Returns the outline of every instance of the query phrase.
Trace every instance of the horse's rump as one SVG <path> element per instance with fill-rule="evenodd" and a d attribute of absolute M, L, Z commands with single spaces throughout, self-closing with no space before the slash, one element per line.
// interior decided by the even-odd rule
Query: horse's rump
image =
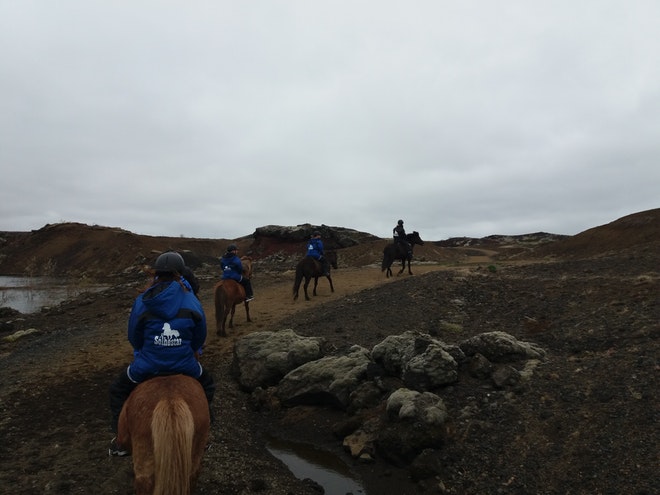
<path fill-rule="evenodd" d="M 214 288 L 214 299 L 217 305 L 220 300 L 235 302 L 233 301 L 241 302 L 246 296 L 244 287 L 238 281 L 231 279 L 223 279 L 216 284 Z"/>
<path fill-rule="evenodd" d="M 135 475 L 135 489 L 137 494 L 189 494 L 198 474 L 209 432 L 210 420 L 208 403 L 202 387 L 196 379 L 182 375 L 172 375 L 149 379 L 136 387 L 125 403 L 119 419 L 118 442 L 131 450 Z"/>

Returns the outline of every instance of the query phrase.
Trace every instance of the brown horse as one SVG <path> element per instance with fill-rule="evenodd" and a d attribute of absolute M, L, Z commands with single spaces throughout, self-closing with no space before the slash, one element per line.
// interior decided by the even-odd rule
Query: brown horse
<path fill-rule="evenodd" d="M 251 322 L 249 310 L 249 302 L 245 301 L 246 297 L 245 289 L 240 283 L 230 279 L 226 279 L 219 282 L 215 285 L 214 292 L 215 315 L 216 321 L 216 328 L 218 336 L 227 336 L 226 329 L 227 318 L 229 317 L 229 329 L 233 328 L 233 320 L 237 304 L 244 302 L 247 320 Z M 252 275 L 252 259 L 244 255 L 241 259 L 243 267 L 243 276 L 250 279 Z"/>
<path fill-rule="evenodd" d="M 307 290 L 312 277 L 314 278 L 313 295 L 317 295 L 318 278 L 324 275 L 321 263 L 313 258 L 309 257 L 305 257 L 300 261 L 296 267 L 296 272 L 293 290 L 293 299 L 297 300 L 299 294 L 299 290 L 303 277 L 305 278 L 304 288 L 305 298 L 309 302 L 308 290 Z M 337 255 L 335 251 L 329 251 L 325 253 L 325 257 L 331 266 L 337 270 Z M 330 284 L 331 292 L 335 292 L 331 276 L 326 276 Z"/>
<path fill-rule="evenodd" d="M 210 423 L 209 407 L 203 388 L 196 379 L 181 374 L 153 378 L 139 384 L 133 391 L 125 403 L 120 415 L 118 429 L 118 442 L 131 451 L 134 471 L 134 487 L 137 495 L 189 495 L 194 487 L 201 467 L 201 462 L 208 439 Z"/>

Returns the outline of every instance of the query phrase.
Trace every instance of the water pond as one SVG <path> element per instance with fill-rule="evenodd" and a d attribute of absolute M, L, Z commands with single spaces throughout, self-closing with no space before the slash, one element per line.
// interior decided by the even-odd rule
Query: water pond
<path fill-rule="evenodd" d="M 345 495 L 349 493 L 354 495 L 365 494 L 366 492 L 360 481 L 353 477 L 347 464 L 340 458 L 330 453 L 306 444 L 287 441 L 280 439 L 270 438 L 267 444 L 267 448 L 271 454 L 282 461 L 298 479 L 311 479 L 323 487 L 325 495 Z"/>
<path fill-rule="evenodd" d="M 53 306 L 70 299 L 77 297 L 84 292 L 94 292 L 103 290 L 108 287 L 89 283 L 75 279 L 70 280 L 53 277 L 26 277 L 0 276 L 0 307 L 9 307 L 26 314 L 34 313 L 47 306 Z"/>

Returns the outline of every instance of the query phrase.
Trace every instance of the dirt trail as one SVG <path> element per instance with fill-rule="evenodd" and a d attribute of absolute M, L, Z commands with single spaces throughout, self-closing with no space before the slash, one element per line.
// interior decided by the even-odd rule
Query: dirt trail
<path fill-rule="evenodd" d="M 228 337 L 220 338 L 216 334 L 212 287 L 202 289 L 200 297 L 207 317 L 208 334 L 206 349 L 206 353 L 230 353 L 236 339 L 253 331 L 277 331 L 279 321 L 300 311 L 315 307 L 328 302 L 337 300 L 365 289 L 394 282 L 397 277 L 387 279 L 379 267 L 366 267 L 362 268 L 349 268 L 332 271 L 332 277 L 335 291 L 331 292 L 327 278 L 319 279 L 316 296 L 312 296 L 313 279 L 308 287 L 309 301 L 305 300 L 302 286 L 301 286 L 298 300 L 293 300 L 292 289 L 295 273 L 291 271 L 282 273 L 277 280 L 261 280 L 258 272 L 254 275 L 253 282 L 256 298 L 250 305 L 251 322 L 247 322 L 243 304 L 237 306 L 234 318 L 234 329 L 227 329 Z M 445 269 L 442 265 L 435 264 L 413 265 L 413 273 L 417 275 Z M 407 272 L 399 277 L 408 277 Z"/>

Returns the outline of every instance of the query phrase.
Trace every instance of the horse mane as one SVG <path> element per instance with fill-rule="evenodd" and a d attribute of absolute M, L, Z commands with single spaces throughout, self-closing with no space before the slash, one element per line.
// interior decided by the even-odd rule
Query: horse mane
<path fill-rule="evenodd" d="M 191 456 L 195 426 L 192 414 L 186 402 L 181 398 L 161 400 L 154 408 L 151 424 L 151 428 L 154 447 L 154 470 L 155 476 L 154 495 L 188 495 L 190 491 L 190 478 L 193 468 Z M 171 428 L 174 424 L 178 428 Z M 174 492 L 175 488 L 181 491 Z"/>
<path fill-rule="evenodd" d="M 243 256 L 240 258 L 243 266 L 243 275 L 247 278 L 251 278 L 252 274 L 252 258 L 248 256 Z"/>

